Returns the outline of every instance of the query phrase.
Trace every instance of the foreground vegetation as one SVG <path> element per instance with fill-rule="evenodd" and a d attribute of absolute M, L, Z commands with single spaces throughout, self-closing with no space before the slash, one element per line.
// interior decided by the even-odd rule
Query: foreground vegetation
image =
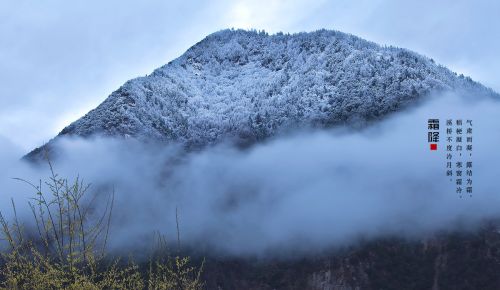
<path fill-rule="evenodd" d="M 106 252 L 114 202 L 114 190 L 106 198 L 105 207 L 99 207 L 95 200 L 102 200 L 102 195 L 90 194 L 89 185 L 79 178 L 71 182 L 57 175 L 49 161 L 51 176 L 47 182 L 32 183 L 28 181 L 19 179 L 33 188 L 35 192 L 29 203 L 33 221 L 23 223 L 19 219 L 14 201 L 12 200 L 13 218 L 8 219 L 0 212 L 0 244 L 7 246 L 0 254 L 0 289 L 203 289 L 203 283 L 200 278 L 204 263 L 194 266 L 189 257 L 181 256 L 178 250 L 176 255 L 171 255 L 167 249 L 165 238 L 160 234 L 155 235 L 154 246 L 148 263 L 139 265 L 130 258 L 125 261 L 119 258 L 110 257 Z M 48 193 L 42 191 L 42 187 L 48 188 Z"/>

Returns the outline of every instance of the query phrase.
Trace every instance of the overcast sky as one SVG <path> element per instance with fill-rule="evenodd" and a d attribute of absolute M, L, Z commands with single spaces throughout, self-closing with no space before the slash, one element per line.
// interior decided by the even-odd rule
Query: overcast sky
<path fill-rule="evenodd" d="M 299 0 L 295 1 L 273 0 L 242 1 L 238 0 L 204 1 L 153 0 L 149 1 L 50 1 L 0 0 L 0 140 L 8 140 L 26 151 L 43 144 L 58 133 L 61 129 L 96 106 L 128 79 L 143 75 L 179 56 L 187 49 L 210 33 L 226 28 L 250 28 L 263 29 L 269 32 L 288 32 L 311 31 L 322 28 L 340 30 L 380 43 L 408 48 L 428 56 L 457 72 L 465 74 L 500 92 L 500 1 L 492 0 L 463 1 L 459 0 L 430 1 L 372 0 L 338 0 L 334 1 L 314 0 Z"/>

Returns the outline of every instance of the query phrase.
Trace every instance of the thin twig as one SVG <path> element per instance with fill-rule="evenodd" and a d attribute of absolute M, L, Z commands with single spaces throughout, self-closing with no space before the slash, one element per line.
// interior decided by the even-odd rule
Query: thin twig
<path fill-rule="evenodd" d="M 179 253 L 180 251 L 180 235 L 179 222 L 178 213 L 178 209 L 176 206 L 176 220 L 177 236 L 177 249 Z"/>

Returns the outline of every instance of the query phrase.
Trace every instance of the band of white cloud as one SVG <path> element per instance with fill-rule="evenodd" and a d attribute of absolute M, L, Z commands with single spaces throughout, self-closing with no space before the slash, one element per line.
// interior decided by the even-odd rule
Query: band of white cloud
<path fill-rule="evenodd" d="M 150 245 L 142 242 L 155 231 L 166 233 L 168 238 L 175 239 L 175 208 L 179 208 L 182 243 L 186 245 L 228 255 L 254 255 L 314 252 L 353 243 L 361 237 L 367 239 L 391 235 L 403 237 L 421 237 L 439 230 L 451 230 L 474 226 L 483 220 L 500 216 L 500 185 L 497 181 L 500 138 L 498 134 L 500 104 L 491 100 L 473 101 L 451 96 L 434 100 L 419 108 L 396 114 L 384 121 L 360 132 L 336 130 L 303 133 L 278 138 L 244 150 L 237 149 L 227 144 L 197 152 L 185 153 L 177 147 L 144 145 L 131 141 L 98 138 L 93 140 L 63 139 L 58 145 L 63 157 L 56 162 L 56 169 L 63 176 L 73 177 L 78 174 L 94 184 L 93 188 L 112 183 L 116 189 L 116 204 L 113 215 L 111 247 L 126 250 Z M 460 199 L 455 192 L 455 185 L 445 176 L 446 162 L 444 149 L 430 152 L 427 141 L 427 122 L 429 118 L 473 119 L 473 189 L 473 196 Z M 9 212 L 9 196 L 15 196 L 18 203 L 26 201 L 27 189 L 9 178 L 20 177 L 34 180 L 47 175 L 47 171 L 28 167 L 4 154 L 0 171 L 0 211 Z"/>

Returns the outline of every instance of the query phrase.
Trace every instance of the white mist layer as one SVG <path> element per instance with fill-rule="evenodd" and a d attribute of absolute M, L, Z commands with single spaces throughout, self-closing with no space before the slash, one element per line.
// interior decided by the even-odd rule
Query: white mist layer
<path fill-rule="evenodd" d="M 368 239 L 392 235 L 418 238 L 437 231 L 473 227 L 485 219 L 500 217 L 500 136 L 500 103 L 490 100 L 470 101 L 453 95 L 434 99 L 417 108 L 400 113 L 361 132 L 342 130 L 306 132 L 272 140 L 245 150 L 240 150 L 227 145 L 221 145 L 198 152 L 184 154 L 175 146 L 157 147 L 142 145 L 136 142 L 110 139 L 64 139 L 57 144 L 64 157 L 54 164 L 60 175 L 73 178 L 78 174 L 95 186 L 114 184 L 116 191 L 110 245 L 115 251 L 150 248 L 153 231 L 164 232 L 171 241 L 176 239 L 175 207 L 179 209 L 181 240 L 183 245 L 217 253 L 237 256 L 316 252 L 354 243 L 361 238 Z M 473 196 L 460 199 L 455 192 L 455 185 L 446 177 L 445 120 L 449 118 L 473 119 Z M 21 177 L 35 181 L 48 176 L 47 170 L 33 169 L 12 158 L 2 146 L 0 173 L 0 210 L 10 214 L 10 196 L 14 197 L 18 204 L 26 202 L 30 189 L 10 177 Z M 441 139 L 439 151 L 430 151 L 427 139 L 427 122 L 429 118 L 441 118 Z M 22 209 L 20 215 L 30 217 Z"/>

